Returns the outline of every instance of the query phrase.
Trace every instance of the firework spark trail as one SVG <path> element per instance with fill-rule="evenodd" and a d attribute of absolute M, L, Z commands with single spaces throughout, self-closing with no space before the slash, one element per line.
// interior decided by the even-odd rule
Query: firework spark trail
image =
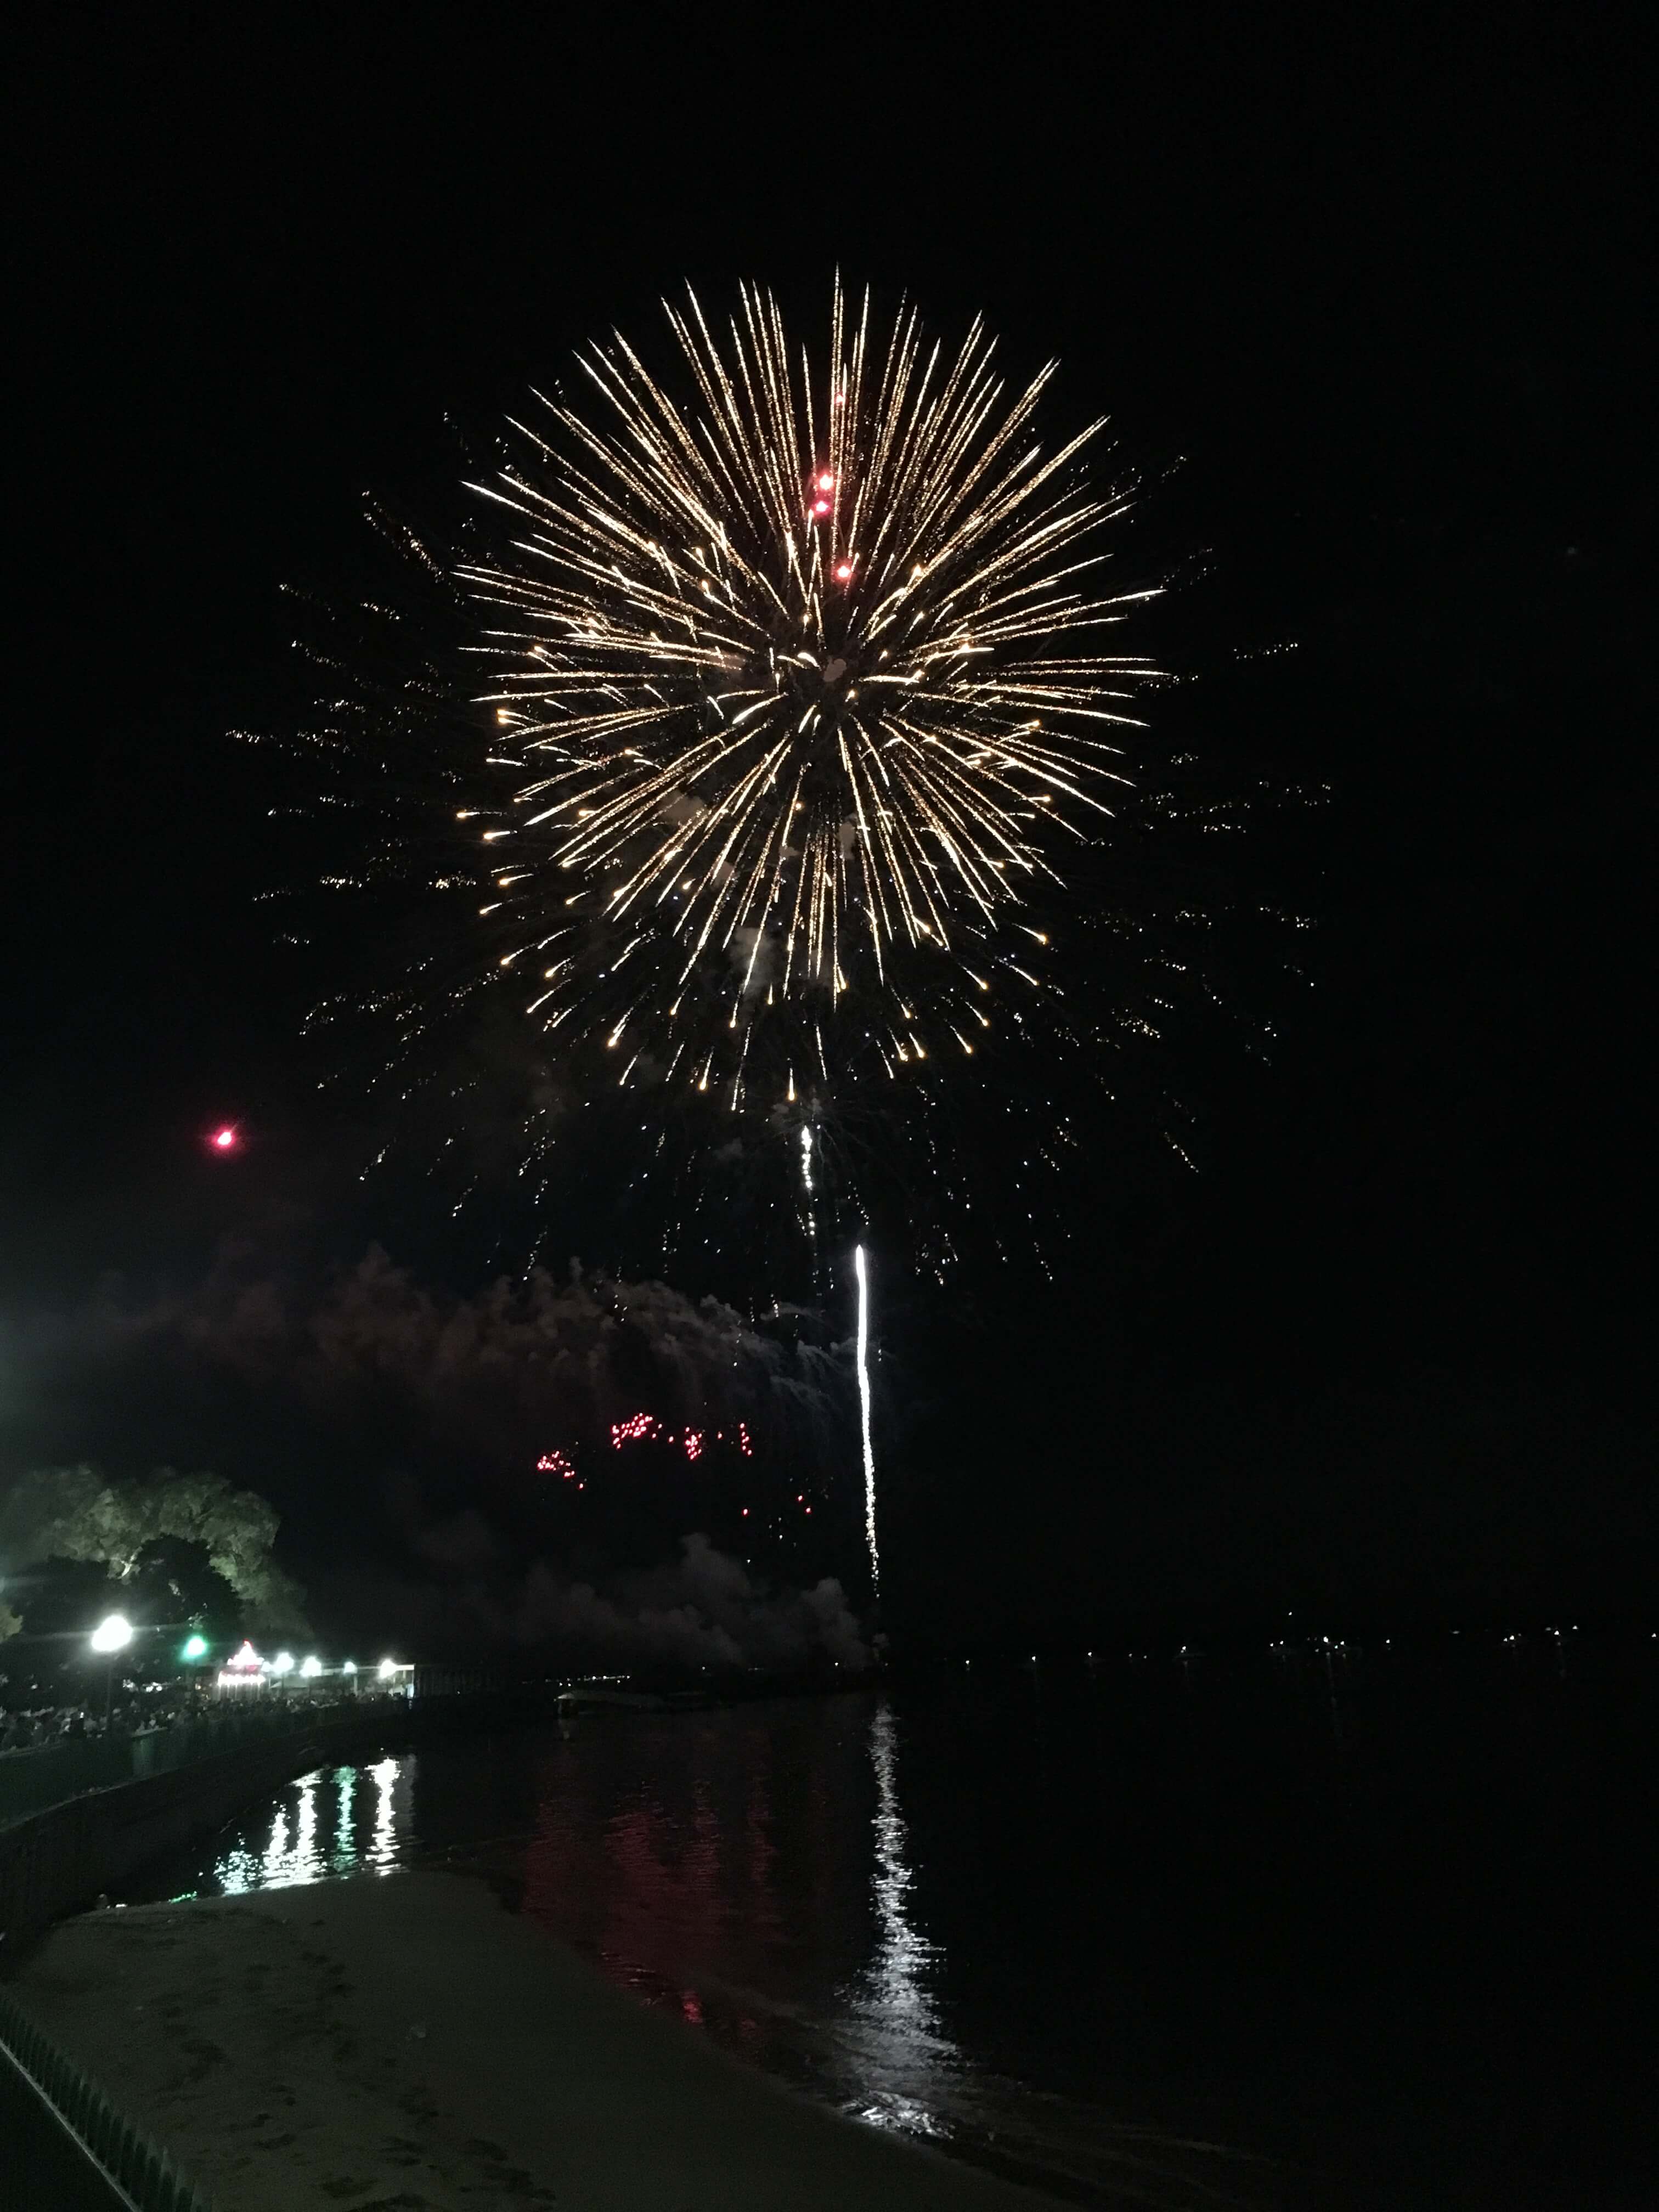
<path fill-rule="evenodd" d="M 1243 1021 L 1260 1052 L 1272 1039 L 1233 996 L 1267 908 L 1240 898 L 1227 840 L 1266 791 L 1221 792 L 1194 755 L 1166 760 L 1127 727 L 1155 669 L 1113 652 L 1139 592 L 1106 586 L 1127 500 L 1085 438 L 1043 443 L 1049 374 L 1003 386 L 987 333 L 937 348 L 909 308 L 888 323 L 836 290 L 828 346 L 786 343 L 776 306 L 750 288 L 729 328 L 684 303 L 657 357 L 609 339 L 474 466 L 465 522 L 434 546 L 374 502 L 368 519 L 394 564 L 346 620 L 305 594 L 303 650 L 317 670 L 314 718 L 295 749 L 350 844 L 318 885 L 374 902 L 373 970 L 313 1011 L 313 1031 L 371 1022 L 379 1049 L 371 1082 L 398 1122 L 374 1162 L 422 1165 L 499 1247 L 597 1235 L 617 1270 L 696 1268 L 748 1300 L 839 1302 L 834 1278 L 860 1234 L 940 1281 L 974 1255 L 1038 1262 L 1066 1241 L 1077 1176 L 1115 1172 L 1092 1135 L 1103 1115 L 1139 1123 L 1188 1161 L 1194 1125 L 1176 1066 L 1189 1022 Z M 388 977 L 386 949 L 403 941 L 412 956 Z"/>
<path fill-rule="evenodd" d="M 1058 881 L 1048 847 L 1106 814 L 1133 694 L 1149 665 L 1100 651 L 1099 632 L 1152 591 L 1103 592 L 1097 535 L 1127 503 L 1082 484 L 1078 459 L 1100 422 L 1044 455 L 1033 420 L 1051 368 L 1008 399 L 978 322 L 950 362 L 906 308 L 884 348 L 872 341 L 868 295 L 855 319 L 836 284 L 827 369 L 816 385 L 770 295 L 748 286 L 724 341 L 715 339 L 695 297 L 668 318 L 697 399 L 684 403 L 620 337 L 583 357 L 597 419 L 552 398 L 541 425 L 514 424 L 523 455 L 475 489 L 506 518 L 505 537 L 458 570 L 483 620 L 471 650 L 485 663 L 491 761 L 514 777 L 505 805 L 477 809 L 491 912 L 507 933 L 498 967 L 535 975 L 526 1008 L 562 1041 L 615 1052 L 618 1084 L 676 1082 L 742 1106 L 747 1084 L 788 1096 L 839 1014 L 830 1060 L 878 1052 L 888 1073 L 952 1048 L 964 1053 L 1042 980 L 1006 956 L 1000 937 L 1036 878 Z"/>
<path fill-rule="evenodd" d="M 856 1361 L 860 1413 L 861 1447 L 865 1484 L 866 1539 L 872 1565 L 872 1583 L 878 1595 L 880 1565 L 876 1528 L 876 1474 L 872 1438 L 870 1389 L 867 1358 L 868 1340 L 868 1276 L 865 1250 L 861 1243 L 855 1247 L 854 1261 L 859 1296 Z"/>
<path fill-rule="evenodd" d="M 659 376 L 621 336 L 585 356 L 580 404 L 557 392 L 513 433 L 457 554 L 438 556 L 382 514 L 375 526 L 421 578 L 416 607 L 363 604 L 390 677 L 352 669 L 332 631 L 313 652 L 327 688 L 321 727 L 303 736 L 351 763 L 330 801 L 386 825 L 380 850 L 325 885 L 382 894 L 416 879 L 442 898 L 441 938 L 398 985 L 357 1001 L 392 1031 L 382 1073 L 401 1107 L 434 1108 L 466 1204 L 511 1148 L 530 1204 L 544 1209 L 583 1139 L 657 1216 L 662 1267 L 697 1235 L 728 1273 L 829 1297 L 854 1222 L 944 1279 L 969 1229 L 981 1250 L 1036 1238 L 1054 1189 L 1075 1171 L 1089 1125 L 1045 1066 L 1016 1085 L 997 1078 L 1018 1054 L 1066 1061 L 1089 1105 L 1118 1103 L 1118 1048 L 1164 1045 L 1176 994 L 1217 1004 L 1188 871 L 1157 934 L 1133 827 L 1188 804 L 1153 786 L 1129 794 L 1122 752 L 1152 663 L 1108 651 L 1108 630 L 1158 589 L 1107 590 L 1103 574 L 1127 492 L 1091 492 L 1082 466 L 1101 422 L 1047 450 L 1036 419 L 1054 370 L 1006 391 L 978 321 L 954 354 L 932 342 L 908 307 L 884 335 L 836 284 L 828 351 L 815 359 L 787 340 L 776 302 L 751 285 L 718 337 L 695 298 L 667 315 L 680 359 Z M 1110 839 L 1124 866 L 1068 901 L 1056 861 L 1066 839 L 1094 843 L 1126 797 L 1132 822 Z M 878 1579 L 865 1246 L 858 1246 L 858 1359 L 867 1546 Z M 988 1134 L 1006 1173 L 975 1181 L 960 1159 Z M 1062 991 L 1050 968 L 1049 908 L 1073 938 Z"/>

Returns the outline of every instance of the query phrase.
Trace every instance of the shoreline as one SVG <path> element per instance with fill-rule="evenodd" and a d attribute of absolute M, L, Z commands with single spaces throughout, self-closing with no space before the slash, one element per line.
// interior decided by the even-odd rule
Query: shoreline
<path fill-rule="evenodd" d="M 637 2003 L 537 1925 L 508 1912 L 484 1881 L 465 1875 L 400 1870 L 312 1886 L 91 1913 L 59 1924 L 25 1959 L 9 1982 L 14 1997 L 227 2212 L 293 2212 L 309 2204 L 343 2212 L 480 2212 L 483 2206 L 575 2206 L 593 2212 L 1053 2212 L 1054 2200 L 812 2104 L 702 2039 L 696 2029 Z"/>

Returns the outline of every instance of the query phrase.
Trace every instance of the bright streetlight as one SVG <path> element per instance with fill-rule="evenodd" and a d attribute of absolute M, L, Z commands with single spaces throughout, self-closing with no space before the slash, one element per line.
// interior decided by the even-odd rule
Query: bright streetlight
<path fill-rule="evenodd" d="M 106 1724 L 107 1728 L 112 1707 L 112 1683 L 114 1656 L 132 1641 L 133 1629 L 129 1620 L 123 1614 L 112 1613 L 105 1618 L 93 1632 L 89 1639 L 92 1650 L 106 1657 Z"/>
<path fill-rule="evenodd" d="M 185 1662 L 197 1662 L 206 1656 L 209 1649 L 206 1640 L 198 1633 L 192 1633 L 182 1647 L 181 1656 Z"/>
<path fill-rule="evenodd" d="M 377 1671 L 379 1677 L 381 1680 L 390 1680 L 396 1672 L 396 1663 L 391 1657 L 384 1658 L 379 1664 Z"/>
<path fill-rule="evenodd" d="M 316 1656 L 308 1656 L 301 1663 L 300 1671 L 303 1678 L 314 1679 L 322 1674 L 322 1662 Z"/>
<path fill-rule="evenodd" d="M 272 1663 L 273 1672 L 279 1675 L 283 1675 L 293 1670 L 295 1662 L 292 1654 L 286 1651 L 279 1651 Z"/>
<path fill-rule="evenodd" d="M 358 1670 L 355 1662 L 349 1659 L 343 1662 L 342 1673 L 347 1676 L 355 1676 Z"/>

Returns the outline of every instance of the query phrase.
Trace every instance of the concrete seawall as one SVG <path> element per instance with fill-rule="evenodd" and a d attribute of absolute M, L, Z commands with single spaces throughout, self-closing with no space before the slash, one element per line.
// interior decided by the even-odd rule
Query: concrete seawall
<path fill-rule="evenodd" d="M 532 1681 L 482 1687 L 439 1678 L 412 1698 L 374 1698 L 278 1719 L 270 1733 L 240 1734 L 224 1748 L 183 1757 L 160 1772 L 142 1771 L 153 1757 L 158 1763 L 172 1748 L 164 1736 L 147 1748 L 143 1741 L 80 1748 L 117 1754 L 117 1765 L 88 1767 L 88 1776 L 139 1768 L 136 1775 L 93 1786 L 82 1782 L 74 1760 L 61 1763 L 73 1793 L 0 1824 L 0 1973 L 28 1941 L 56 1919 L 91 1905 L 100 1893 L 119 1886 L 147 1861 L 184 1845 L 320 1763 L 368 1759 L 382 1749 L 407 1748 L 443 1734 L 541 1723 L 585 1705 L 663 1711 L 675 1701 L 601 1685 Z"/>
<path fill-rule="evenodd" d="M 24 1974 L 39 1940 L 155 1858 L 204 1835 L 317 1764 L 361 1760 L 459 1729 L 497 1728 L 546 1719 L 556 1708 L 550 1685 L 483 1687 L 457 1683 L 415 1700 L 380 1698 L 346 1707 L 246 1717 L 228 1729 L 210 1718 L 155 1737 L 101 1741 L 28 1757 L 27 1771 L 14 1775 L 0 1838 L 0 1983 Z M 0 2208 L 50 2206 L 70 2212 L 201 2212 L 202 2202 L 152 2138 L 107 2101 L 97 2082 L 8 2001 L 0 2039 Z M 67 1792 L 49 1803 L 33 1802 L 49 1781 Z"/>
<path fill-rule="evenodd" d="M 484 1882 L 436 1873 L 70 1916 L 160 1855 L 186 1844 L 313 1765 L 365 1759 L 462 1729 L 481 1733 L 551 1719 L 562 1703 L 663 1707 L 656 1698 L 550 1685 L 514 1694 L 419 1696 L 398 1711 L 349 1712 L 160 1773 L 88 1792 L 0 1829 L 0 1965 L 14 2039 L 50 2061 L 12 2079 L 0 2202 L 91 2212 L 206 2212 L 206 2202 L 162 2166 L 161 2145 L 219 2204 L 252 2212 L 344 2203 L 579 2203 L 596 2212 L 644 2212 L 693 2201 L 738 2212 L 835 2212 L 848 2205 L 916 2212 L 1036 2212 L 1049 2200 L 807 2103 L 707 2044 L 699 2030 L 649 2012 L 536 1927 L 507 1913 Z M 73 2084 L 100 2085 L 116 2100 L 121 2158 L 88 2159 L 88 2131 L 47 2083 L 53 2067 Z"/>
<path fill-rule="evenodd" d="M 410 1717 L 377 1713 L 319 1718 L 317 1726 L 224 1752 L 167 1772 L 84 1792 L 0 1827 L 0 1933 L 5 1958 L 13 1958 L 29 1939 L 57 1918 L 89 1905 L 100 1893 L 118 1885 L 143 1863 L 218 1826 L 242 1808 L 323 1760 L 368 1756 L 382 1744 L 417 1733 Z"/>
<path fill-rule="evenodd" d="M 395 1879 L 364 1879 L 85 1915 L 55 1929 L 18 1977 L 14 1994 L 33 2019 L 157 2142 L 165 2142 L 222 2212 L 370 2212 L 370 2207 L 514 2207 L 568 2212 L 1039 2212 L 1052 2201 L 806 2101 L 708 2044 L 702 2030 L 647 2008 L 532 1923 L 508 1912 L 484 1882 L 459 1874 L 399 1870 Z"/>

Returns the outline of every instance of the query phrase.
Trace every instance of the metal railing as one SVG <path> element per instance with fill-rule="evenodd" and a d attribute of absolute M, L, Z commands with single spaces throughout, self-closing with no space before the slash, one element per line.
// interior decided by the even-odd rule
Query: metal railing
<path fill-rule="evenodd" d="M 147 2134 L 117 2111 L 103 2090 L 18 2007 L 8 1992 L 0 1989 L 0 2204 L 70 2212 L 210 2212 L 211 2205 Z"/>
<path fill-rule="evenodd" d="M 319 1705 L 289 1698 L 263 1700 L 248 1711 L 217 1710 L 178 1721 L 167 1728 L 82 1740 L 65 1740 L 46 1746 L 0 1753 L 0 1826 L 89 1791 L 174 1771 L 204 1759 L 258 1743 L 362 1722 L 379 1711 L 406 1710 L 403 1698 L 365 1696 Z"/>

